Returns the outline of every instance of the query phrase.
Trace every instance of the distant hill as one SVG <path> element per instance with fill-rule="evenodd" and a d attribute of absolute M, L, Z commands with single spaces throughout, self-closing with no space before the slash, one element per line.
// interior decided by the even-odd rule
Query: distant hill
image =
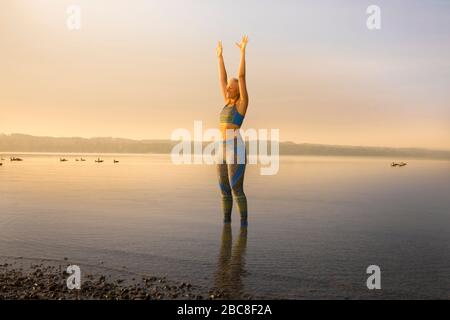
<path fill-rule="evenodd" d="M 0 152 L 45 152 L 90 153 L 169 153 L 178 142 L 167 140 L 137 140 L 107 137 L 91 138 L 69 137 L 57 137 L 35 136 L 23 134 L 0 134 Z M 397 148 L 331 145 L 310 144 L 306 143 L 299 144 L 291 142 L 280 142 L 280 155 L 312 155 L 335 156 L 382 156 L 399 158 L 414 157 L 419 158 L 442 159 L 450 159 L 450 150 L 432 150 L 416 148 Z"/>
<path fill-rule="evenodd" d="M 137 140 L 118 138 L 107 137 L 91 138 L 69 137 L 58 137 L 36 136 L 21 134 L 0 134 L 0 152 L 55 152 L 98 153 L 169 153 L 172 148 L 173 142 L 169 140 Z"/>

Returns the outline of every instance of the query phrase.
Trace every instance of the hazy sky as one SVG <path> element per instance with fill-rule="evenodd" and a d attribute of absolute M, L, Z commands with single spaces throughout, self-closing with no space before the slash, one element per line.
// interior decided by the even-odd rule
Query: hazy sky
<path fill-rule="evenodd" d="M 280 128 L 280 140 L 316 143 L 410 147 L 411 146 L 450 149 L 450 0 L 296 1 L 248 1 L 180 0 L 176 1 L 102 0 L 2 0 L 0 4 L 0 132 L 58 136 L 104 136 L 169 139 L 173 130 L 181 127 L 192 129 L 194 120 L 203 120 L 205 127 L 217 127 L 220 111 L 224 104 L 219 91 L 215 48 L 217 40 L 223 40 L 225 62 L 230 76 L 236 76 L 239 52 L 234 44 L 244 32 L 249 35 L 247 55 L 248 88 L 251 100 L 243 128 Z M 366 9 L 371 3 L 381 7 L 382 30 L 371 31 L 366 28 Z M 66 26 L 66 7 L 77 3 L 81 8 L 81 31 L 70 31 Z"/>

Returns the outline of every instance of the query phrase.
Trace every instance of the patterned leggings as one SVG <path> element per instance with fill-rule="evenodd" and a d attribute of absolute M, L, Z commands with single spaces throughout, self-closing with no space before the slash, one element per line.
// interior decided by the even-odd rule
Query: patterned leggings
<path fill-rule="evenodd" d="M 223 141 L 222 146 L 223 157 L 217 166 L 217 170 L 220 188 L 222 196 L 222 206 L 224 217 L 224 223 L 230 223 L 233 204 L 233 199 L 235 200 L 239 209 L 241 220 L 241 226 L 247 226 L 247 201 L 243 186 L 246 163 L 246 154 L 245 145 L 241 139 L 235 137 L 234 139 Z"/>

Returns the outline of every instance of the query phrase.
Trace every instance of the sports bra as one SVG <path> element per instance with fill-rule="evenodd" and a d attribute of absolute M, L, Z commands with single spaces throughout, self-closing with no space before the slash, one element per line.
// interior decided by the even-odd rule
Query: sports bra
<path fill-rule="evenodd" d="M 244 119 L 244 116 L 240 114 L 237 110 L 235 105 L 231 106 L 226 105 L 222 110 L 220 114 L 220 123 L 223 124 L 232 124 L 236 125 L 240 127 L 241 126 Z"/>

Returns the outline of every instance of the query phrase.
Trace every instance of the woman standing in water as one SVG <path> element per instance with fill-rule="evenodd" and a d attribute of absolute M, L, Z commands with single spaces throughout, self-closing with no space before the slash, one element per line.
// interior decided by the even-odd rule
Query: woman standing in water
<path fill-rule="evenodd" d="M 247 213 L 247 200 L 243 189 L 243 185 L 246 162 L 246 156 L 245 145 L 239 131 L 245 116 L 248 105 L 248 95 L 246 85 L 245 54 L 248 41 L 248 36 L 243 36 L 241 42 L 236 44 L 240 50 L 241 56 L 238 78 L 227 79 L 227 75 L 224 63 L 222 43 L 218 43 L 217 51 L 219 70 L 219 76 L 221 92 L 226 104 L 223 108 L 220 114 L 220 129 L 222 134 L 221 159 L 217 167 L 220 188 L 222 195 L 222 205 L 224 217 L 224 223 L 231 223 L 231 215 L 233 204 L 233 198 L 237 203 L 240 213 L 242 227 L 248 226 Z"/>

